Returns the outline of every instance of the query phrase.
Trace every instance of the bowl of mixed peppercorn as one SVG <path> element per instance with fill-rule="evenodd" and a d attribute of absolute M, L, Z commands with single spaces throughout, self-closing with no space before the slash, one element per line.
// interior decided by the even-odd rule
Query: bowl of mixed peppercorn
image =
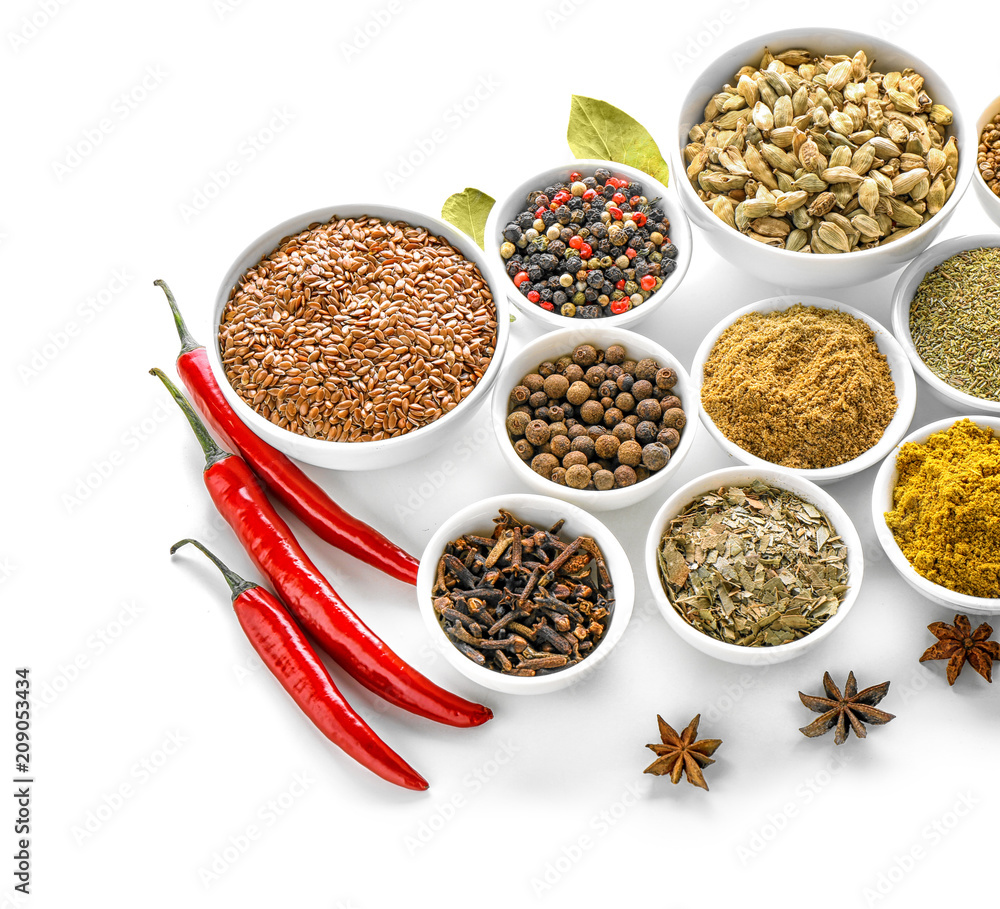
<path fill-rule="evenodd" d="M 691 231 L 681 209 L 663 184 L 635 168 L 609 161 L 577 160 L 570 164 L 551 168 L 524 181 L 492 209 L 486 228 L 487 252 L 496 256 L 502 266 L 509 300 L 530 319 L 550 327 L 564 327 L 573 321 L 596 321 L 625 327 L 653 314 L 680 284 L 691 258 Z"/>
<path fill-rule="evenodd" d="M 666 348 L 635 332 L 607 325 L 595 327 L 585 324 L 544 334 L 505 360 L 491 404 L 493 424 L 504 460 L 523 483 L 536 492 L 558 497 L 594 512 L 632 506 L 656 495 L 676 472 L 692 446 L 699 422 L 696 390 L 681 363 Z"/>

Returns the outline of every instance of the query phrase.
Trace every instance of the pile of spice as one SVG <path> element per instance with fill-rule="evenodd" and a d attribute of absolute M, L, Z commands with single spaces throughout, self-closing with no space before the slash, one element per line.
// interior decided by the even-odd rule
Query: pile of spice
<path fill-rule="evenodd" d="M 1000 196 L 1000 114 L 996 114 L 985 126 L 980 137 L 977 156 L 977 166 L 981 176 L 994 195 Z"/>
<path fill-rule="evenodd" d="M 939 378 L 961 392 L 991 401 L 1000 401 L 1000 248 L 987 247 L 963 251 L 942 262 L 926 275 L 919 285 L 910 306 L 909 326 L 915 349 L 928 368 Z"/>
<path fill-rule="evenodd" d="M 218 341 L 227 379 L 240 396 L 264 418 L 289 431 L 328 441 L 359 442 L 399 436 L 432 422 L 458 405 L 482 378 L 494 353 L 498 319 L 492 294 L 478 267 L 448 242 L 420 227 L 363 216 L 314 225 L 287 239 L 241 277 L 222 313 Z"/>
<path fill-rule="evenodd" d="M 717 340 L 703 368 L 702 405 L 722 433 L 741 448 L 762 459 L 790 468 L 827 468 L 849 461 L 876 445 L 898 408 L 895 387 L 886 358 L 879 350 L 872 330 L 865 322 L 847 313 L 797 304 L 787 309 L 764 313 L 748 313 L 733 322 Z"/>
<path fill-rule="evenodd" d="M 648 200 L 642 184 L 614 177 L 609 170 L 600 168 L 590 177 L 574 171 L 568 180 L 528 193 L 525 208 L 503 228 L 500 251 L 508 274 L 528 301 L 566 317 L 588 319 L 622 314 L 645 302 L 675 269 L 677 249 L 669 240 L 670 221 L 656 199 Z"/>
<path fill-rule="evenodd" d="M 909 442 L 901 447 L 896 459 L 898 475 L 892 494 L 893 508 L 884 517 L 906 559 L 925 579 L 962 594 L 979 597 L 1000 598 L 1000 441 L 989 427 L 979 427 L 969 419 L 961 419 L 946 430 L 932 434 L 924 443 Z"/>
<path fill-rule="evenodd" d="M 835 615 L 848 588 L 847 548 L 823 512 L 794 493 L 756 481 L 748 487 L 728 487 L 699 496 L 668 523 L 657 550 L 659 573 L 663 588 L 677 612 L 696 630 L 724 642 L 745 646 L 776 646 L 801 638 Z"/>
<path fill-rule="evenodd" d="M 478 665 L 510 675 L 527 676 L 546 674 L 574 665 L 590 654 L 603 638 L 614 609 L 613 584 L 601 550 L 593 539 L 582 535 L 568 542 L 558 535 L 563 523 L 562 519 L 547 530 L 538 528 L 501 509 L 490 538 L 471 533 L 449 543 L 438 563 L 433 605 L 442 627 L 457 649 Z"/>
<path fill-rule="evenodd" d="M 866 54 L 813 56 L 808 50 L 793 49 L 774 55 L 766 51 L 758 67 L 744 66 L 706 105 L 703 122 L 691 129 L 684 153 L 689 181 L 709 209 L 729 226 L 766 245 L 798 252 L 842 253 L 879 246 L 905 236 L 940 211 L 953 192 L 958 166 L 956 137 L 947 135 L 954 116 L 946 106 L 934 103 L 924 86 L 924 78 L 909 68 L 886 73 L 871 71 Z"/>
<path fill-rule="evenodd" d="M 631 486 L 665 467 L 678 443 L 687 419 L 679 398 L 672 392 L 677 380 L 676 372 L 651 358 L 632 360 L 623 345 L 613 344 L 603 351 L 591 344 L 580 344 L 569 354 L 540 364 L 535 372 L 526 375 L 511 392 L 506 428 L 516 452 L 537 474 L 569 488 L 606 490 Z"/>

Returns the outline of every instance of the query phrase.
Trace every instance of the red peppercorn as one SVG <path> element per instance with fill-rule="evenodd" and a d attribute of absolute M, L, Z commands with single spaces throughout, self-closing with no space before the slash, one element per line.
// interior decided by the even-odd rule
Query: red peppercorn
<path fill-rule="evenodd" d="M 537 303 L 541 297 L 537 291 L 532 290 L 526 295 L 528 300 L 533 303 Z"/>
<path fill-rule="evenodd" d="M 554 311 L 554 304 L 550 301 L 544 301 L 539 304 L 540 308 L 544 309 L 548 311 Z"/>
<path fill-rule="evenodd" d="M 565 191 L 560 191 L 554 195 L 552 200 L 556 207 L 570 200 L 571 194 Z"/>
<path fill-rule="evenodd" d="M 527 271 L 521 271 L 514 277 L 514 281 L 515 285 L 519 288 L 521 284 L 530 279 Z"/>
<path fill-rule="evenodd" d="M 629 200 L 630 205 L 634 208 L 640 203 L 640 196 L 634 194 Z"/>
<path fill-rule="evenodd" d="M 614 206 L 607 209 L 615 220 L 622 220 L 623 216 L 622 210 Z"/>
<path fill-rule="evenodd" d="M 591 256 L 593 251 L 591 245 L 585 242 L 582 242 L 581 246 L 578 248 L 582 259 L 589 259 Z"/>
<path fill-rule="evenodd" d="M 541 206 L 536 209 L 535 214 L 536 219 L 540 219 L 544 213 L 548 210 L 546 206 Z"/>
<path fill-rule="evenodd" d="M 613 314 L 621 314 L 627 311 L 630 307 L 630 301 L 627 299 L 622 299 L 611 302 L 610 307 Z"/>
<path fill-rule="evenodd" d="M 614 177 L 609 177 L 605 184 L 612 186 L 617 189 L 621 185 L 619 180 Z"/>
<path fill-rule="evenodd" d="M 587 189 L 582 195 L 582 199 L 585 201 L 591 201 L 596 198 L 597 194 L 596 190 L 592 189 Z"/>
<path fill-rule="evenodd" d="M 626 282 L 624 278 L 616 282 L 615 287 L 618 290 L 623 290 L 625 286 Z"/>
<path fill-rule="evenodd" d="M 640 212 L 636 212 L 631 215 L 633 221 L 637 227 L 642 227 L 646 224 L 648 219 L 646 214 Z"/>
<path fill-rule="evenodd" d="M 637 255 L 637 251 L 631 247 L 626 250 L 626 254 L 629 259 L 633 258 Z"/>
<path fill-rule="evenodd" d="M 621 192 L 617 192 L 612 196 L 612 200 L 617 206 L 621 206 L 626 201 L 626 197 Z"/>
<path fill-rule="evenodd" d="M 570 175 L 570 182 L 578 182 L 582 180 L 582 173 L 574 171 Z"/>
<path fill-rule="evenodd" d="M 641 278 L 640 284 L 643 289 L 648 291 L 652 290 L 655 285 L 655 278 L 651 275 L 646 275 Z"/>
<path fill-rule="evenodd" d="M 583 239 L 575 234 L 574 236 L 569 239 L 568 244 L 569 247 L 574 249 L 579 250 L 583 244 Z"/>

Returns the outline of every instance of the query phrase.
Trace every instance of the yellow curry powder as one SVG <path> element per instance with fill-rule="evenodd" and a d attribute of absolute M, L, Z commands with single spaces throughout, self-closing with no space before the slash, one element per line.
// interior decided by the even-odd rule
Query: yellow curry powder
<path fill-rule="evenodd" d="M 928 580 L 957 592 L 978 597 L 1000 597 L 1000 441 L 988 427 L 980 427 L 965 418 L 944 431 L 932 434 L 924 443 L 903 444 L 896 459 L 898 478 L 892 494 L 893 510 L 885 514 L 886 522 L 902 551 L 916 571 Z"/>

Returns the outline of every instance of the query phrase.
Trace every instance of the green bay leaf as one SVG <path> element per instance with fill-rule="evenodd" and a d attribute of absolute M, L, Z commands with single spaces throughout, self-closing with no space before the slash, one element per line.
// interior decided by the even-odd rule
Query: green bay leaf
<path fill-rule="evenodd" d="M 480 247 L 484 248 L 485 227 L 488 216 L 496 200 L 479 189 L 468 187 L 461 192 L 451 195 L 445 202 L 442 208 L 443 219 L 472 237 Z"/>
<path fill-rule="evenodd" d="M 571 151 L 578 158 L 609 160 L 635 167 L 649 174 L 666 186 L 668 182 L 668 166 L 649 132 L 631 116 L 607 102 L 573 94 L 567 136 Z"/>

